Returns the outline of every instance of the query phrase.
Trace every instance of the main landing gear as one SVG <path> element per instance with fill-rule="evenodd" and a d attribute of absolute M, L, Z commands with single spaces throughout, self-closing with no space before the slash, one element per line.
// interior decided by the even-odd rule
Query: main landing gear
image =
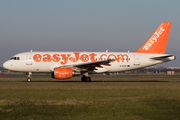
<path fill-rule="evenodd" d="M 32 73 L 30 72 L 26 74 L 28 75 L 27 82 L 31 82 L 31 77 Z"/>
<path fill-rule="evenodd" d="M 86 82 L 91 82 L 91 78 L 90 77 L 86 77 L 84 74 L 83 77 L 82 76 L 81 81 Z"/>

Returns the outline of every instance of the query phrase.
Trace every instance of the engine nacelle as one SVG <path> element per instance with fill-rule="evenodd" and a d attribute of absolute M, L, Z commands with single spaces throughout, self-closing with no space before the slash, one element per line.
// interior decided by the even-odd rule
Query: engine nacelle
<path fill-rule="evenodd" d="M 56 67 L 58 68 L 54 68 L 54 72 L 51 73 L 52 78 L 57 79 L 65 79 L 72 78 L 74 76 L 81 75 L 80 71 L 74 70 L 72 69 L 74 68 L 66 68 Z"/>
<path fill-rule="evenodd" d="M 71 68 L 54 68 L 54 72 L 50 75 L 52 75 L 52 78 L 59 79 L 65 79 L 72 78 L 73 74 L 73 69 Z"/>

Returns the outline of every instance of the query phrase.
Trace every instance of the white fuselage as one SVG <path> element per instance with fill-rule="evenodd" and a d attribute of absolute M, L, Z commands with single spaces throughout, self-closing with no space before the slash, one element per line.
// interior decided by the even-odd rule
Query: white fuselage
<path fill-rule="evenodd" d="M 114 72 L 131 70 L 145 67 L 158 64 L 165 62 L 170 61 L 175 59 L 175 55 L 162 60 L 155 60 L 151 58 L 158 57 L 159 57 L 167 55 L 168 54 L 155 54 L 145 53 L 115 52 L 24 52 L 26 53 L 22 53 L 15 55 L 14 55 L 12 59 L 5 62 L 3 66 L 7 69 L 15 71 L 28 72 L 53 72 L 55 67 L 72 67 L 75 65 L 84 63 L 89 62 L 89 63 L 97 61 L 107 60 L 108 59 L 112 59 L 116 61 L 111 61 L 110 66 L 105 65 L 101 65 L 103 66 L 103 68 L 97 67 L 96 68 L 95 72 L 99 73 L 104 72 Z"/>

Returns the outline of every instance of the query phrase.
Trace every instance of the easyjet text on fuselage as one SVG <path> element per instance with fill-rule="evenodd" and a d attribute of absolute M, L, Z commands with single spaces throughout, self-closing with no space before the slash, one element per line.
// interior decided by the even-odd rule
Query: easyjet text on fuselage
<path fill-rule="evenodd" d="M 129 62 L 129 56 L 126 54 L 100 54 L 100 55 L 95 53 L 85 54 L 78 52 L 74 52 L 73 54 L 37 54 L 33 55 L 33 60 L 36 62 L 60 62 L 60 64 L 65 65 L 68 61 L 75 62 L 81 61 L 82 62 L 86 62 L 90 61 L 92 62 L 106 60 L 104 59 L 112 59 L 115 60 L 110 62 L 116 62 L 114 61 L 121 62 L 119 61 L 125 62 L 123 61 Z"/>

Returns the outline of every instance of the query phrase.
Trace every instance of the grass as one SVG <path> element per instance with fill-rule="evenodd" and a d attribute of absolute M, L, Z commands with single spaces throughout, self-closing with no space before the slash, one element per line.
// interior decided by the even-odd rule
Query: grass
<path fill-rule="evenodd" d="M 155 82 L 153 81 L 158 82 L 156 81 L 163 82 L 180 82 L 180 75 L 118 75 L 120 76 L 112 75 L 94 75 L 90 76 L 93 82 L 112 82 Z M 32 82 L 61 82 L 65 81 L 66 82 L 70 82 L 74 81 L 79 82 L 81 81 L 81 76 L 76 76 L 70 79 L 61 80 L 53 79 L 52 79 L 50 75 L 32 75 Z M 27 80 L 27 75 L 0 75 L 0 82 L 26 82 Z"/>
<path fill-rule="evenodd" d="M 99 76 L 93 76 L 94 81 L 100 81 L 105 80 L 106 82 L 94 82 L 90 83 L 76 82 L 75 83 L 69 82 L 43 82 L 41 83 L 37 82 L 25 83 L 27 82 L 17 83 L 6 83 L 0 82 L 0 118 L 4 120 L 15 119 L 23 120 L 25 119 L 29 120 L 36 119 L 45 119 L 77 120 L 81 119 L 88 120 L 105 120 L 120 119 L 125 120 L 129 119 L 134 120 L 145 120 L 143 119 L 152 120 L 156 119 L 163 120 L 168 119 L 178 120 L 180 117 L 180 86 L 179 88 L 180 83 L 176 82 L 172 83 L 165 82 L 151 83 L 142 82 L 142 83 L 133 82 L 129 83 L 123 82 L 108 82 L 109 80 L 118 81 L 151 81 L 150 77 L 154 81 L 179 81 L 180 77 L 176 76 L 147 76 L 149 77 L 141 76 L 111 76 L 111 79 L 106 78 Z M 6 80 L 12 81 L 23 81 L 22 76 L 18 76 L 16 80 L 14 80 L 15 76 L 6 76 Z M 47 76 L 34 76 L 34 81 L 40 81 L 44 79 L 48 81 Z M 76 77 L 72 79 L 79 82 L 79 77 Z M 5 75 L 4 78 L 0 77 L 0 81 L 4 81 Z"/>

